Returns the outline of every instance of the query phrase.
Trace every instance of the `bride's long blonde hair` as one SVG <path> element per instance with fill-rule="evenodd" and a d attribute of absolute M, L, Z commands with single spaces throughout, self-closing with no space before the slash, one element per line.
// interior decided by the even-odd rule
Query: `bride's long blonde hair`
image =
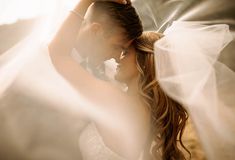
<path fill-rule="evenodd" d="M 188 114 L 182 105 L 175 101 L 167 95 L 165 93 L 160 86 L 157 80 L 157 76 L 155 71 L 154 52 L 154 42 L 160 39 L 163 35 L 159 33 L 148 31 L 150 32 L 144 32 L 140 37 L 135 40 L 134 45 L 136 49 L 137 54 L 136 56 L 137 68 L 140 74 L 139 81 L 139 91 L 142 96 L 144 101 L 151 113 L 151 135 L 149 139 L 149 142 L 146 148 L 145 155 L 150 155 L 147 153 L 151 153 L 151 159 L 157 159 L 158 155 L 164 160 L 177 160 L 186 159 L 182 151 L 179 147 L 180 146 L 186 150 L 190 154 L 186 147 L 182 144 L 182 135 L 188 118 Z"/>

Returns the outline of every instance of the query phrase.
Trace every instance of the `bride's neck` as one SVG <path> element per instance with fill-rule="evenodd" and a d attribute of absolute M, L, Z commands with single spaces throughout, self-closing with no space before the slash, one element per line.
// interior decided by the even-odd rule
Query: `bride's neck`
<path fill-rule="evenodd" d="M 128 88 L 127 93 L 127 94 L 131 96 L 135 96 L 139 94 L 138 91 L 139 93 L 138 82 L 138 77 L 136 77 L 132 79 L 127 83 Z"/>

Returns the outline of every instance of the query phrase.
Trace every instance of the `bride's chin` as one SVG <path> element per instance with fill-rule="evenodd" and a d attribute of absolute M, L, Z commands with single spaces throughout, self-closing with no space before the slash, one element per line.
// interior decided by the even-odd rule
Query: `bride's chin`
<path fill-rule="evenodd" d="M 120 72 L 117 72 L 114 77 L 115 79 L 116 80 L 122 83 L 125 83 L 126 82 L 125 79 Z"/>

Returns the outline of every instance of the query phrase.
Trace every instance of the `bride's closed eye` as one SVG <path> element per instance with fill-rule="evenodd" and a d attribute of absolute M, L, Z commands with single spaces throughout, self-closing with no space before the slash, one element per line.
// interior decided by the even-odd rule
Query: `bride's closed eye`
<path fill-rule="evenodd" d="M 128 53 L 128 49 L 123 49 L 120 56 L 120 59 L 123 59 Z"/>

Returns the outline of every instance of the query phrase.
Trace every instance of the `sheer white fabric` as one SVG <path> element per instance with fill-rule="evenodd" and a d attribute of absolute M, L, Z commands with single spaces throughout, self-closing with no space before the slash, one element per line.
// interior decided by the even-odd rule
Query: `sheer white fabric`
<path fill-rule="evenodd" d="M 80 147 L 81 151 L 79 152 L 79 147 L 76 142 L 84 125 L 79 113 L 84 113 L 83 111 L 97 117 L 104 117 L 103 119 L 107 121 L 107 123 L 115 125 L 115 123 L 104 116 L 98 110 L 93 107 L 94 104 L 90 104 L 90 101 L 85 98 L 81 95 L 65 80 L 58 74 L 51 63 L 47 47 L 41 40 L 36 38 L 35 35 L 31 35 L 9 50 L 0 57 L 0 112 L 0 117 L 7 117 L 6 121 L 2 122 L 0 126 L 3 130 L 0 134 L 0 137 L 7 137 L 6 144 L 11 142 L 13 147 L 12 152 L 20 148 L 24 150 L 22 154 L 27 157 L 46 159 L 75 159 L 80 156 L 79 153 L 83 156 L 84 160 L 123 160 L 123 158 L 114 152 L 105 145 L 94 124 L 91 124 L 83 130 L 80 140 Z M 6 95 L 14 94 L 11 90 L 16 88 L 18 94 L 27 95 L 21 99 L 27 103 L 14 103 L 14 98 L 10 102 L 5 99 Z M 10 132 L 8 123 L 8 121 L 12 121 L 11 125 L 14 130 L 14 134 Z M 41 119 L 45 118 L 50 119 L 50 122 L 43 121 L 37 122 Z M 30 103 L 32 96 L 38 104 Z M 52 124 L 58 124 L 50 128 L 46 127 Z M 28 123 L 35 127 L 27 127 Z M 41 112 L 46 112 L 47 114 L 40 115 Z M 17 111 L 17 116 L 12 116 Z M 30 112 L 34 108 L 36 112 Z M 26 126 L 20 124 L 22 121 Z M 56 112 L 60 112 L 58 117 Z M 31 135 L 31 133 L 36 133 L 36 135 Z M 36 139 L 39 143 L 35 143 Z M 46 147 L 42 149 L 45 145 Z"/>
<path fill-rule="evenodd" d="M 38 38 L 34 34 L 24 40 L 1 56 L 0 57 L 0 129 L 1 127 L 0 136 L 1 141 L 0 148 L 0 159 L 23 159 L 58 160 L 66 160 L 64 159 L 74 160 L 81 159 L 78 147 L 76 141 L 80 131 L 85 126 L 85 122 L 83 122 L 77 114 L 79 109 L 78 106 L 82 106 L 82 101 L 75 90 L 57 73 L 51 63 L 47 48 L 43 46 Z"/>
<path fill-rule="evenodd" d="M 230 160 L 235 159 L 235 99 L 235 75 L 233 71 L 217 60 L 221 52 L 228 43 L 232 41 L 232 36 L 229 31 L 229 27 L 225 24 L 213 25 L 209 26 L 201 24 L 198 22 L 174 22 L 164 33 L 165 36 L 162 39 L 155 43 L 155 55 L 156 71 L 160 85 L 167 94 L 185 106 L 193 120 L 202 144 L 206 152 L 208 159 L 215 160 L 225 159 Z"/>

